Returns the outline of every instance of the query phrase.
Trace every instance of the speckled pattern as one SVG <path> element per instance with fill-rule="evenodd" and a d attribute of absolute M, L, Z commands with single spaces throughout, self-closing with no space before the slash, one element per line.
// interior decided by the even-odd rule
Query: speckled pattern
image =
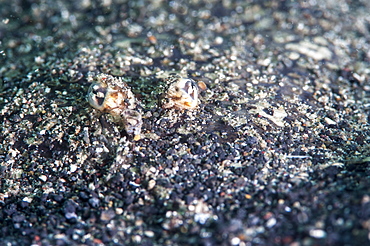
<path fill-rule="evenodd" d="M 4 245 L 288 245 L 366 245 L 370 243 L 370 80 L 370 4 L 368 0 L 250 1 L 215 0 L 165 1 L 91 0 L 73 1 L 51 0 L 23 1 L 0 1 L 0 243 Z M 136 138 L 126 132 L 112 114 L 100 112 L 89 105 L 86 99 L 88 89 L 97 75 L 103 73 L 119 78 L 132 90 L 142 114 L 141 138 Z M 199 92 L 200 104 L 193 110 L 160 107 L 160 100 L 167 87 L 165 78 L 172 73 L 206 84 L 208 89 Z"/>

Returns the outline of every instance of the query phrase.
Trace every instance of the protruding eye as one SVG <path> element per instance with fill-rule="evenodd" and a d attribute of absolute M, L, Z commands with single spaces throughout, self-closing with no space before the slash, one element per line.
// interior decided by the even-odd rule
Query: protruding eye
<path fill-rule="evenodd" d="M 142 123 L 140 111 L 137 107 L 137 102 L 135 97 L 126 83 L 121 78 L 117 78 L 106 74 L 100 74 L 96 76 L 95 81 L 90 87 L 88 92 L 87 99 L 92 107 L 101 111 L 109 113 L 114 116 L 114 119 L 122 123 L 125 129 L 128 134 L 134 134 L 134 139 L 136 140 L 140 139 L 140 134 Z"/>
<path fill-rule="evenodd" d="M 196 108 L 199 102 L 198 95 L 198 90 L 199 90 L 197 86 L 193 80 L 188 78 L 182 78 L 180 75 L 175 77 L 170 77 L 169 81 L 170 83 L 167 92 L 163 95 L 166 100 L 162 100 L 162 107 L 165 108 L 190 109 Z"/>
<path fill-rule="evenodd" d="M 194 83 L 190 80 L 188 80 L 185 84 L 184 88 L 182 89 L 194 100 L 196 96 L 195 93 L 195 92 L 197 89 Z"/>
<path fill-rule="evenodd" d="M 103 110 L 104 108 L 104 103 L 107 92 L 107 88 L 99 84 L 92 84 L 89 89 L 88 93 L 87 98 L 91 106 L 99 110 Z"/>
<path fill-rule="evenodd" d="M 191 81 L 189 80 L 187 80 L 184 85 L 183 89 L 188 92 L 188 91 L 191 86 Z"/>
<path fill-rule="evenodd" d="M 102 105 L 106 96 L 107 90 L 107 89 L 98 85 L 95 85 L 93 89 L 94 89 L 93 93 L 96 95 L 97 101 L 99 105 Z"/>

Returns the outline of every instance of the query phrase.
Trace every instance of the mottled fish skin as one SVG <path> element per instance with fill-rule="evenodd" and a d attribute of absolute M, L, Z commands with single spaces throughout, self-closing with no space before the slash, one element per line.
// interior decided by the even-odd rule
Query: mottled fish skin
<path fill-rule="evenodd" d="M 199 104 L 199 89 L 194 80 L 188 78 L 184 78 L 178 75 L 171 75 L 167 80 L 168 84 L 168 88 L 164 95 L 164 99 L 162 105 L 163 108 L 188 109 L 189 110 L 195 109 Z"/>
<path fill-rule="evenodd" d="M 142 121 L 141 113 L 137 110 L 137 101 L 134 95 L 131 90 L 125 82 L 123 82 L 121 78 L 116 78 L 110 75 L 104 74 L 100 74 L 96 77 L 96 81 L 90 86 L 87 96 L 87 99 L 91 106 L 100 111 L 112 114 L 121 121 L 125 129 L 128 134 L 134 134 L 136 139 L 137 139 L 141 131 Z"/>

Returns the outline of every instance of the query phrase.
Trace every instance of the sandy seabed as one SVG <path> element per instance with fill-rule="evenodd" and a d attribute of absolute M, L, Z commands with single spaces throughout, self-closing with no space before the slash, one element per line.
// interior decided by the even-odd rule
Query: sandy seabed
<path fill-rule="evenodd" d="M 370 243 L 370 16 L 370 4 L 367 0 L 263 1 L 136 1 L 116 0 L 94 1 L 28 0 L 9 3 L 0 0 L 0 238 L 3 245 L 338 245 L 366 245 Z M 86 100 L 89 87 L 103 73 L 119 78 L 129 86 L 137 101 L 143 118 L 140 137 L 129 135 L 116 116 L 93 109 Z M 207 88 L 200 91 L 200 103 L 194 110 L 181 110 L 162 107 L 160 101 L 166 87 L 166 78 L 171 72 L 205 84 Z"/>

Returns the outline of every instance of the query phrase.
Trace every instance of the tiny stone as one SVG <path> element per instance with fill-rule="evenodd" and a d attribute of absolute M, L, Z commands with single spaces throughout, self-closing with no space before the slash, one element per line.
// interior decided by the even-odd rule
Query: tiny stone
<path fill-rule="evenodd" d="M 326 236 L 326 232 L 324 230 L 318 229 L 313 229 L 309 231 L 310 236 L 316 238 L 325 238 Z"/>
<path fill-rule="evenodd" d="M 150 237 L 154 237 L 154 232 L 152 231 L 146 231 L 144 232 L 145 236 Z"/>
<path fill-rule="evenodd" d="M 139 226 L 138 227 L 143 225 L 144 221 L 141 219 L 137 219 L 135 222 L 135 226 Z"/>
<path fill-rule="evenodd" d="M 35 63 L 39 65 L 45 62 L 45 61 L 41 56 L 37 56 L 37 58 L 36 56 L 34 60 L 35 62 Z"/>
<path fill-rule="evenodd" d="M 152 179 L 152 181 L 151 179 L 148 183 L 148 190 L 149 190 L 153 189 L 156 184 L 156 181 Z"/>
<path fill-rule="evenodd" d="M 219 36 L 217 37 L 216 37 L 214 41 L 216 45 L 219 45 L 223 43 L 223 38 Z"/>
<path fill-rule="evenodd" d="M 270 228 L 274 226 L 275 224 L 276 226 L 276 222 L 277 222 L 275 218 L 271 218 L 267 221 L 266 225 L 269 229 Z"/>
<path fill-rule="evenodd" d="M 231 245 L 239 245 L 241 240 L 237 237 L 235 237 L 231 239 Z"/>
<path fill-rule="evenodd" d="M 33 199 L 29 197 L 24 197 L 22 201 L 24 202 L 31 203 Z"/>
<path fill-rule="evenodd" d="M 25 216 L 21 213 L 15 213 L 12 218 L 13 222 L 14 222 L 18 223 L 23 221 L 25 220 Z"/>
<path fill-rule="evenodd" d="M 336 125 L 337 123 L 333 120 L 327 117 L 326 116 L 325 121 L 328 125 Z"/>
<path fill-rule="evenodd" d="M 78 167 L 77 165 L 72 165 L 74 164 L 70 165 L 70 172 L 72 173 L 76 171 Z"/>
<path fill-rule="evenodd" d="M 56 239 L 64 239 L 66 237 L 65 234 L 57 234 L 53 237 Z"/>
<path fill-rule="evenodd" d="M 134 242 L 139 243 L 140 243 L 142 239 L 140 235 L 134 235 L 136 236 L 132 236 L 134 237 L 132 238 Z"/>
<path fill-rule="evenodd" d="M 69 214 L 69 212 L 65 214 L 65 217 L 68 219 L 72 219 L 77 218 L 77 216 L 75 212 L 70 212 Z"/>
<path fill-rule="evenodd" d="M 300 54 L 296 52 L 292 52 L 289 54 L 289 58 L 292 60 L 297 60 L 300 56 Z"/>
<path fill-rule="evenodd" d="M 46 175 L 42 175 L 38 177 L 40 178 L 39 179 L 45 182 L 47 181 L 47 176 Z"/>
<path fill-rule="evenodd" d="M 95 208 L 99 206 L 100 202 L 100 200 L 98 198 L 94 197 L 93 197 L 89 199 L 89 204 L 93 207 Z"/>
<path fill-rule="evenodd" d="M 106 210 L 102 211 L 100 218 L 103 221 L 108 221 L 114 218 L 116 214 L 113 210 Z"/>

